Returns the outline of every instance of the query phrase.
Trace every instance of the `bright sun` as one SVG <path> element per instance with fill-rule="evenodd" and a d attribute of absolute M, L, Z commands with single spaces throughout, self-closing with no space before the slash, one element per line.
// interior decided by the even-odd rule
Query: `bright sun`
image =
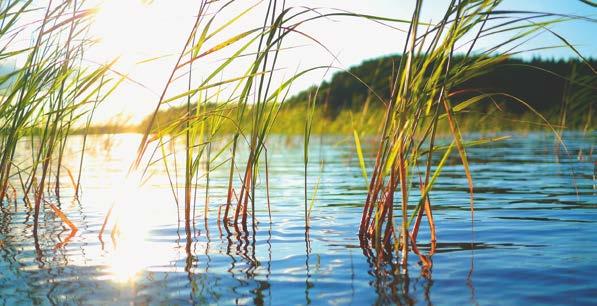
<path fill-rule="evenodd" d="M 123 83 L 109 100 L 116 103 L 106 103 L 94 118 L 95 122 L 108 123 L 119 113 L 131 118 L 131 122 L 135 124 L 140 122 L 152 110 L 155 95 L 145 88 L 160 88 L 165 81 L 164 72 L 171 68 L 169 55 L 176 54 L 184 42 L 193 23 L 198 1 L 194 0 L 158 1 L 149 3 L 147 0 L 99 0 L 93 6 L 98 9 L 90 31 L 90 36 L 99 41 L 85 53 L 86 58 L 93 64 L 107 63 L 119 59 L 114 67 L 118 72 L 126 75 L 137 83 Z M 161 60 L 148 61 L 157 58 Z M 142 87 L 135 84 L 144 84 Z"/>
<path fill-rule="evenodd" d="M 150 47 L 150 37 L 156 17 L 150 5 L 145 4 L 139 0 L 106 0 L 100 4 L 93 28 L 93 35 L 99 39 L 98 47 L 106 58 L 111 58 L 120 57 L 121 62 L 133 61 L 138 56 Z"/>

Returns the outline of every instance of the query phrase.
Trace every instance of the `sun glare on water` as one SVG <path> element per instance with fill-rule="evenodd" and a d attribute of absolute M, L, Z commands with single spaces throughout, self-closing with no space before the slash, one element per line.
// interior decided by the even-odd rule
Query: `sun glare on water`
<path fill-rule="evenodd" d="M 163 203 L 156 201 L 155 193 L 151 188 L 139 184 L 139 176 L 130 175 L 121 182 L 116 183 L 113 193 L 115 197 L 115 204 L 111 218 L 112 242 L 114 248 L 108 256 L 108 270 L 113 281 L 121 283 L 135 281 L 141 272 L 151 266 L 161 262 L 168 257 L 168 249 L 152 246 L 150 231 L 162 222 L 161 218 L 165 215 Z"/>
<path fill-rule="evenodd" d="M 126 282 L 134 279 L 137 273 L 150 264 L 147 262 L 148 258 L 144 251 L 147 247 L 146 242 L 152 221 L 142 208 L 142 204 L 148 200 L 143 197 L 142 189 L 136 186 L 128 185 L 121 185 L 122 189 L 119 196 L 124 201 L 119 201 L 114 208 L 113 214 L 115 222 L 113 227 L 114 235 L 114 250 L 109 259 L 109 269 L 114 281 L 119 282 Z M 128 189 L 128 193 L 122 192 Z"/>
<path fill-rule="evenodd" d="M 158 228 L 165 223 L 169 223 L 176 219 L 176 211 L 163 194 L 163 189 L 141 184 L 142 179 L 140 174 L 134 171 L 125 176 L 120 172 L 106 171 L 106 175 L 102 176 L 102 180 L 109 182 L 111 188 L 96 195 L 97 198 L 102 198 L 101 203 L 114 203 L 113 209 L 103 236 L 103 244 L 107 251 L 100 260 L 106 265 L 106 278 L 121 284 L 134 284 L 139 278 L 142 273 L 169 262 L 176 252 L 175 248 L 160 245 L 159 241 L 152 240 L 152 229 Z M 131 154 L 135 149 L 138 142 L 138 135 L 131 135 L 125 140 L 117 143 L 110 152 L 111 159 L 118 164 L 118 168 L 126 169 L 131 164 Z"/>

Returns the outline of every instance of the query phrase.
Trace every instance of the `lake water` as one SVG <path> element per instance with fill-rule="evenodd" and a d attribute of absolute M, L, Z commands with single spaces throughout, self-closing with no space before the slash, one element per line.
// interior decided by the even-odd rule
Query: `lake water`
<path fill-rule="evenodd" d="M 272 305 L 467 304 L 493 305 L 538 304 L 597 304 L 597 294 L 597 188 L 594 146 L 597 142 L 597 133 L 563 135 L 568 151 L 556 149 L 553 135 L 545 132 L 511 136 L 508 140 L 468 149 L 475 186 L 475 223 L 471 225 L 466 179 L 456 154 L 451 158 L 431 194 L 438 235 L 438 243 L 431 273 L 424 275 L 416 257 L 411 254 L 407 272 L 388 265 L 376 268 L 360 247 L 357 232 L 366 191 L 351 138 L 314 136 L 311 141 L 310 196 L 320 176 L 320 183 L 312 213 L 312 227 L 307 238 L 304 231 L 302 139 L 289 137 L 272 137 L 269 144 L 269 170 L 272 223 L 267 216 L 263 172 L 256 198 L 257 224 L 255 235 L 229 234 L 217 221 L 218 207 L 225 202 L 228 163 L 210 173 L 209 220 L 204 219 L 205 185 L 199 185 L 192 241 L 187 245 L 184 222 L 180 223 L 168 178 L 159 162 L 147 172 L 148 181 L 141 187 L 124 177 L 139 141 L 140 135 L 103 135 L 90 137 L 80 201 L 73 201 L 73 186 L 68 178 L 62 178 L 61 199 L 49 198 L 43 210 L 37 245 L 32 233 L 32 215 L 22 204 L 6 206 L 0 217 L 0 305 L 33 304 L 240 304 Z M 68 240 L 70 230 L 52 211 L 49 205 L 57 204 L 80 230 Z M 80 139 L 74 138 L 66 165 L 76 177 Z M 99 230 L 112 203 L 115 208 L 102 242 L 98 238 Z M 426 226 L 422 224 L 421 241 L 425 250 Z M 117 222 L 119 235 L 109 235 Z"/>

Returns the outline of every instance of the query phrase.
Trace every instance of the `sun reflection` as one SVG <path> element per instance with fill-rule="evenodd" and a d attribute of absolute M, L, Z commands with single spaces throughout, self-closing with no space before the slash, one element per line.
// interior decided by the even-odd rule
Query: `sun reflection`
<path fill-rule="evenodd" d="M 128 175 L 128 177 L 114 187 L 115 203 L 112 214 L 111 227 L 111 236 L 114 248 L 108 258 L 109 272 L 113 281 L 121 283 L 126 282 L 135 282 L 141 272 L 154 265 L 160 265 L 170 257 L 171 249 L 160 247 L 156 247 L 150 238 L 150 231 L 165 222 L 171 221 L 169 215 L 168 208 L 156 193 L 161 191 L 141 184 L 140 175 Z"/>
<path fill-rule="evenodd" d="M 139 273 L 147 266 L 145 254 L 143 254 L 146 249 L 144 240 L 136 237 L 127 237 L 118 241 L 119 245 L 112 254 L 109 261 L 109 272 L 113 281 L 120 283 L 130 282 L 135 281 Z"/>
<path fill-rule="evenodd" d="M 85 260 L 75 263 L 81 265 L 101 267 L 102 273 L 101 279 L 119 284 L 123 288 L 132 288 L 144 277 L 151 277 L 154 273 L 167 272 L 177 269 L 176 263 L 182 255 L 180 245 L 173 243 L 176 239 L 177 208 L 171 197 L 170 187 L 163 171 L 159 169 L 151 169 L 142 177 L 142 169 L 126 174 L 136 156 L 135 152 L 141 138 L 139 134 L 122 134 L 112 138 L 96 138 L 97 144 L 105 144 L 109 139 L 110 145 L 90 155 L 87 161 L 90 165 L 96 165 L 98 170 L 84 173 L 83 180 L 87 186 L 98 186 L 94 188 L 85 188 L 82 199 L 89 209 L 96 212 L 93 223 L 100 227 L 110 207 L 113 207 L 99 244 L 93 244 L 85 250 Z M 91 234 L 93 240 L 97 239 L 97 232 L 82 231 L 83 236 Z"/>
<path fill-rule="evenodd" d="M 148 195 L 152 194 L 146 188 L 137 184 L 136 178 L 128 177 L 122 184 L 118 184 L 116 193 L 117 197 L 113 212 L 114 223 L 112 227 L 112 237 L 114 244 L 114 250 L 109 259 L 109 269 L 114 281 L 121 282 L 134 281 L 138 273 L 149 265 L 149 256 L 147 238 L 150 229 L 154 220 L 148 214 L 144 206 L 149 206 L 151 201 Z"/>

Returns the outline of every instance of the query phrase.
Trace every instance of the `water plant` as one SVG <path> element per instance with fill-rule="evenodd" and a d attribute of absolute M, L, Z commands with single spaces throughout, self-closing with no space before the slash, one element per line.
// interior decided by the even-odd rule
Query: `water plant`
<path fill-rule="evenodd" d="M 265 160 L 266 190 L 269 183 L 267 164 L 267 138 L 292 84 L 295 79 L 316 68 L 309 69 L 286 77 L 280 81 L 275 78 L 283 75 L 276 70 L 277 61 L 284 37 L 295 32 L 302 21 L 291 22 L 309 9 L 290 15 L 291 10 L 276 1 L 267 1 L 262 25 L 242 32 L 220 42 L 213 42 L 219 34 L 254 10 L 260 3 L 249 7 L 219 27 L 212 29 L 220 14 L 236 1 L 231 1 L 218 7 L 215 14 L 208 16 L 204 13 L 213 4 L 203 1 L 196 22 L 173 70 L 171 76 L 151 118 L 147 124 L 138 154 L 138 161 L 142 159 L 149 142 L 156 139 L 161 144 L 173 141 L 179 136 L 185 136 L 185 187 L 185 225 L 190 228 L 192 195 L 197 193 L 197 185 L 192 182 L 198 179 L 201 164 L 211 165 L 226 150 L 230 150 L 227 200 L 218 217 L 227 228 L 232 225 L 236 231 L 247 231 L 249 215 L 254 229 L 256 223 L 255 214 L 256 186 L 262 167 Z M 198 83 L 193 81 L 191 64 L 199 65 L 205 56 L 228 51 L 228 55 L 223 62 L 211 70 L 207 77 Z M 162 105 L 183 100 L 185 104 L 186 112 L 179 113 L 175 119 L 160 126 L 158 113 Z M 190 69 L 186 74 L 188 82 L 187 91 L 167 98 L 166 93 L 170 84 L 177 79 L 176 75 L 184 68 Z M 225 76 L 226 67 L 243 63 L 246 68 L 241 76 Z M 227 138 L 215 156 L 211 156 L 210 151 L 222 138 Z M 233 129 L 230 136 L 222 136 L 221 127 L 225 124 L 232 125 Z M 239 185 L 235 184 L 238 163 L 244 163 Z M 242 147 L 247 153 L 246 160 L 240 162 L 238 152 Z M 162 149 L 162 159 L 167 168 L 166 158 L 176 158 Z M 171 180 L 175 200 L 178 186 Z M 247 63 L 241 62 L 247 55 L 254 58 Z M 204 176 L 209 187 L 209 169 Z M 205 219 L 209 210 L 206 201 L 204 211 Z M 150 133 L 155 133 L 156 137 L 150 138 Z M 169 137 L 168 141 L 163 141 L 162 137 Z M 186 56 L 188 60 L 181 60 Z"/>
<path fill-rule="evenodd" d="M 1 132 L 0 157 L 0 199 L 6 199 L 9 190 L 19 189 L 28 209 L 34 210 L 33 233 L 37 236 L 39 215 L 46 201 L 46 189 L 50 189 L 50 178 L 54 177 L 53 193 L 59 198 L 61 172 L 65 169 L 62 162 L 68 138 L 78 119 L 86 114 L 90 105 L 101 101 L 100 88 L 104 86 L 109 93 L 117 86 L 111 77 L 105 78 L 113 63 L 92 66 L 82 64 L 84 52 L 94 41 L 87 35 L 93 11 L 87 8 L 84 1 L 50 1 L 36 8 L 33 1 L 9 1 L 0 4 L 0 42 L 4 45 L 0 51 L 0 62 L 15 62 L 14 69 L 0 77 L 0 128 Z M 28 46 L 12 43 L 31 35 L 31 42 Z M 66 218 L 59 210 L 59 205 L 50 204 L 51 208 L 62 218 Z M 19 187 L 12 186 L 18 176 Z M 71 172 L 67 169 L 68 173 L 73 183 Z M 23 20 L 34 20 L 24 24 Z"/>
<path fill-rule="evenodd" d="M 422 0 L 418 0 L 411 18 L 398 71 L 394 79 L 391 98 L 386 102 L 386 111 L 375 162 L 370 179 L 359 232 L 363 248 L 374 248 L 378 264 L 395 257 L 400 259 L 401 266 L 406 267 L 410 250 L 417 254 L 425 269 L 430 268 L 436 235 L 430 195 L 434 184 L 452 151 L 457 150 L 468 184 L 470 199 L 471 223 L 474 219 L 474 186 L 466 151 L 466 146 L 492 141 L 485 138 L 468 143 L 463 137 L 456 115 L 483 101 L 490 101 L 495 97 L 504 97 L 527 108 L 543 120 L 559 139 L 558 133 L 543 116 L 524 101 L 505 92 L 484 92 L 476 87 L 457 91 L 452 89 L 468 80 L 483 75 L 510 56 L 521 52 L 517 48 L 537 32 L 546 31 L 561 39 L 562 45 L 576 51 L 565 39 L 547 28 L 551 24 L 580 17 L 518 11 L 503 11 L 496 9 L 502 1 L 451 1 L 442 19 L 436 23 L 425 23 L 421 21 Z M 427 256 L 420 253 L 417 244 L 417 236 L 423 215 L 427 217 L 430 235 L 431 251 Z M 438 123 L 446 121 L 451 135 L 451 145 L 441 148 L 436 143 Z M 472 56 L 473 51 L 479 41 L 499 34 L 508 33 L 512 35 Z M 458 48 L 467 50 L 462 61 L 454 62 L 454 54 Z M 413 193 L 410 186 L 418 186 L 418 195 Z M 400 204 L 396 213 L 394 206 L 396 202 Z M 413 203 L 412 196 L 419 198 Z"/>

